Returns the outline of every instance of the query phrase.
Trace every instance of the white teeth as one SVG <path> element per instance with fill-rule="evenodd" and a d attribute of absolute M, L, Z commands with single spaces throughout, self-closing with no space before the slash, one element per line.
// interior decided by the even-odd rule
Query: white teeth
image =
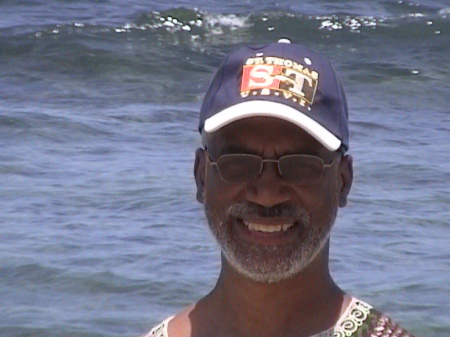
<path fill-rule="evenodd" d="M 247 226 L 249 230 L 253 231 L 257 231 L 269 233 L 275 232 L 286 231 L 293 226 L 293 223 L 286 224 L 280 225 L 265 225 L 247 222 L 244 221 L 244 224 Z"/>
<path fill-rule="evenodd" d="M 282 230 L 285 231 L 289 229 L 289 228 L 293 226 L 293 224 L 286 224 L 282 225 Z"/>

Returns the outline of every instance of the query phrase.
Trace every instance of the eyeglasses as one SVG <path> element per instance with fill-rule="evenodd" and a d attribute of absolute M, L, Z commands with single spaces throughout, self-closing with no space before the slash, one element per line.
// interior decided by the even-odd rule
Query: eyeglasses
<path fill-rule="evenodd" d="M 211 165 L 217 167 L 220 177 L 224 182 L 232 184 L 240 184 L 250 182 L 261 174 L 264 163 L 272 162 L 277 164 L 280 176 L 287 182 L 298 185 L 312 185 L 316 184 L 321 180 L 324 170 L 331 167 L 339 156 L 335 157 L 329 164 L 325 164 L 323 160 L 319 157 L 303 154 L 298 154 L 282 156 L 278 160 L 272 159 L 264 159 L 256 155 L 248 154 L 226 154 L 219 157 L 217 161 L 213 161 L 206 151 L 206 155 Z"/>

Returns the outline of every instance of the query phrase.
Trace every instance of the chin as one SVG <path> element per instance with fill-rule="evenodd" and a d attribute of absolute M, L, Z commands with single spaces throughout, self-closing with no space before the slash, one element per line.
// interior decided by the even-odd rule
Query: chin
<path fill-rule="evenodd" d="M 320 248 L 314 251 L 315 252 L 304 253 L 300 256 L 290 257 L 290 258 L 277 255 L 276 249 L 271 253 L 274 254 L 271 258 L 265 258 L 261 256 L 255 258 L 253 254 L 242 256 L 237 256 L 226 249 L 222 249 L 222 252 L 229 265 L 241 275 L 255 282 L 272 284 L 287 280 L 300 274 L 309 267 L 321 250 Z"/>
<path fill-rule="evenodd" d="M 219 245 L 222 253 L 229 266 L 239 274 L 255 282 L 271 284 L 287 280 L 300 274 L 311 265 L 323 249 L 329 238 L 331 228 L 325 231 L 313 225 L 307 225 L 308 230 L 302 232 L 296 241 L 286 245 L 275 245 L 251 244 L 247 242 L 243 242 L 233 234 L 229 220 L 223 221 L 216 221 L 212 213 L 205 207 L 207 220 L 212 233 Z"/>

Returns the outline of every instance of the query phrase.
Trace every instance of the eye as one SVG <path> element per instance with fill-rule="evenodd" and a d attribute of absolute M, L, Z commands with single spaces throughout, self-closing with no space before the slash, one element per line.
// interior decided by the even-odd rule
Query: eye
<path fill-rule="evenodd" d="M 261 172 L 262 162 L 261 158 L 257 156 L 245 154 L 232 154 L 228 155 L 224 155 L 219 158 L 218 161 L 219 172 L 221 176 L 225 181 L 233 183 L 241 183 L 246 182 L 251 180 Z"/>
<path fill-rule="evenodd" d="M 295 183 L 300 184 L 307 184 L 317 182 L 321 177 L 323 169 L 323 163 L 321 159 L 317 157 L 305 155 L 291 155 L 280 158 L 280 170 L 282 175 L 285 180 Z"/>

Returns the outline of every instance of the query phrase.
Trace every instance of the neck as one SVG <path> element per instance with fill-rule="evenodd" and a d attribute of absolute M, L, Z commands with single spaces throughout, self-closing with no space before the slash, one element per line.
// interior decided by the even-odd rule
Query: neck
<path fill-rule="evenodd" d="M 290 330 L 298 332 L 299 325 L 305 331 L 305 335 L 320 332 L 334 325 L 341 312 L 345 294 L 336 285 L 329 274 L 328 261 L 328 245 L 327 243 L 322 252 L 311 262 L 309 266 L 292 278 L 272 284 L 256 282 L 240 274 L 222 257 L 222 271 L 217 284 L 211 295 L 215 298 L 221 307 L 219 310 L 235 325 L 234 329 L 243 333 L 251 331 L 251 335 L 264 336 L 271 336 L 284 331 L 287 336 Z"/>

